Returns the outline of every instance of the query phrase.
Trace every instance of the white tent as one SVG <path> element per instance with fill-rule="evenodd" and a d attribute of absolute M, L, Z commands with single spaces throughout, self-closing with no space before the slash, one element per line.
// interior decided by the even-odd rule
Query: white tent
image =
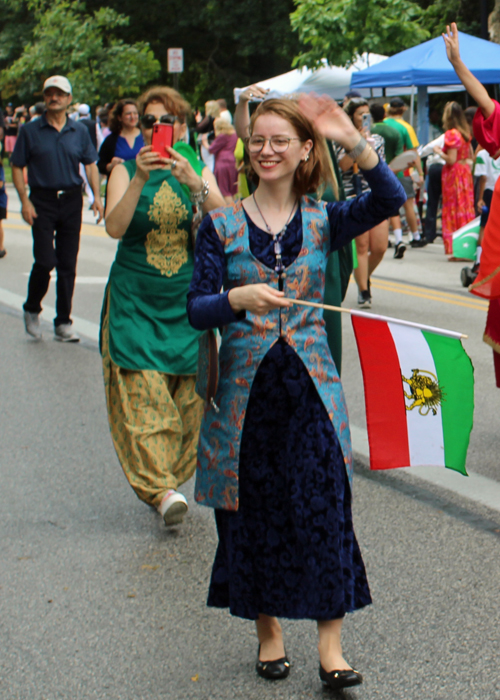
<path fill-rule="evenodd" d="M 319 94 L 326 94 L 337 100 L 341 100 L 350 89 L 351 77 L 353 73 L 375 65 L 388 58 L 384 55 L 365 53 L 348 68 L 344 68 L 333 66 L 328 66 L 325 59 L 324 66 L 314 71 L 306 68 L 293 70 L 281 75 L 256 83 L 261 87 L 269 89 L 271 98 L 298 92 L 315 92 Z M 355 88 L 366 98 L 382 96 L 385 92 L 380 88 Z M 385 95 L 390 96 L 408 94 L 412 94 L 412 88 L 386 88 Z M 234 88 L 235 104 L 239 99 L 239 94 L 247 88 Z M 428 92 L 443 92 L 444 88 L 430 88 Z M 461 86 L 452 86 L 452 90 L 464 88 Z"/>

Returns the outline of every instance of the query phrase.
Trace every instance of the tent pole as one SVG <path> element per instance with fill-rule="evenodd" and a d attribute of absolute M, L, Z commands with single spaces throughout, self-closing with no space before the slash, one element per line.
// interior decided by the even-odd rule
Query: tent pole
<path fill-rule="evenodd" d="M 410 122 L 411 126 L 414 126 L 414 105 L 415 87 L 413 84 L 411 87 L 412 92 L 411 90 L 410 111 Z"/>
<path fill-rule="evenodd" d="M 417 120 L 417 136 L 421 145 L 427 144 L 429 140 L 428 136 L 429 130 L 429 116 L 428 95 L 426 86 L 418 86 Z"/>

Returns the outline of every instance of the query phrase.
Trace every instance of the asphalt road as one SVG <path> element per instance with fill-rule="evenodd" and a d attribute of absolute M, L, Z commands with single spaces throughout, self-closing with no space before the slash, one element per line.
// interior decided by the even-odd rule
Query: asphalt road
<path fill-rule="evenodd" d="M 0 430 L 0 700 L 49 700 L 258 699 L 347 698 L 365 700 L 496 700 L 500 699 L 498 597 L 500 574 L 500 505 L 487 509 L 479 501 L 411 476 L 408 469 L 379 474 L 368 470 L 365 458 L 357 458 L 354 491 L 355 526 L 367 567 L 375 605 L 346 619 L 344 644 L 346 657 L 366 676 L 364 686 L 337 696 L 323 689 L 319 681 L 314 623 L 284 621 L 286 645 L 293 665 L 289 679 L 273 684 L 257 678 L 254 669 L 257 647 L 252 623 L 230 617 L 226 612 L 206 608 L 205 599 L 216 540 L 212 512 L 193 503 L 191 482 L 183 488 L 192 506 L 183 527 L 167 530 L 158 515 L 137 499 L 122 474 L 109 435 L 97 345 L 91 331 L 98 322 L 103 289 L 115 246 L 98 227 L 84 226 L 74 310 L 90 335 L 77 346 L 52 342 L 49 314 L 44 343 L 32 343 L 25 336 L 17 298 L 24 297 L 30 262 L 30 232 L 14 214 L 6 226 L 8 256 L 0 262 Z M 493 490 L 498 484 L 498 390 L 494 387 L 491 352 L 481 341 L 485 313 L 458 285 L 459 265 L 446 262 L 438 245 L 408 252 L 403 261 L 394 261 L 389 250 L 374 283 L 374 311 L 466 332 L 471 337 L 464 343 L 476 367 L 476 415 L 467 468 L 488 478 Z M 343 378 L 353 425 L 364 428 L 363 398 L 355 343 L 346 318 Z M 355 289 L 349 289 L 347 305 L 355 300 Z M 46 305 L 55 305 L 51 289 Z"/>

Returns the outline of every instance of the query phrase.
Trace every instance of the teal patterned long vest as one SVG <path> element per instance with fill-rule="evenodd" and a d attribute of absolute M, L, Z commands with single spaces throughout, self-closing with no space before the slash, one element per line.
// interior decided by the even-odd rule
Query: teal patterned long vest
<path fill-rule="evenodd" d="M 219 358 L 220 378 L 215 402 L 219 409 L 219 413 L 211 406 L 207 406 L 202 422 L 199 442 L 195 493 L 197 502 L 211 507 L 232 510 L 238 510 L 238 470 L 241 439 L 247 405 L 252 384 L 260 363 L 279 336 L 280 311 L 276 310 L 260 317 L 247 312 L 244 320 L 232 323 L 223 329 Z M 312 379 L 338 436 L 349 480 L 352 481 L 352 453 L 347 411 L 341 383 L 328 346 L 322 309 L 294 305 L 281 310 L 282 335 L 302 360 Z M 323 303 L 327 259 L 330 249 L 330 232 L 325 203 L 303 196 L 301 203 L 303 242 L 299 256 L 286 270 L 284 293 L 288 297 Z M 258 261 L 251 253 L 248 228 L 241 203 L 210 212 L 216 230 L 224 246 L 226 265 L 224 290 L 249 284 L 265 283 L 278 288 L 278 274 Z"/>

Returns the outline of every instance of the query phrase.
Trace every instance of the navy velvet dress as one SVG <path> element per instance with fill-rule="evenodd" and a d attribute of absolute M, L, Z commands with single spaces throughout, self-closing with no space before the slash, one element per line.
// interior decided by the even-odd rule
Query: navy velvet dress
<path fill-rule="evenodd" d="M 239 511 L 215 510 L 219 542 L 213 567 L 207 605 L 229 609 L 232 615 L 255 620 L 259 614 L 296 619 L 332 620 L 370 604 L 371 598 L 363 562 L 352 524 L 350 488 L 337 435 L 305 366 L 292 348 L 281 337 L 270 349 L 258 368 L 251 390 L 242 434 L 239 467 Z M 224 250 L 210 218 L 206 216 L 200 228 L 196 249 L 195 271 L 189 293 L 188 312 L 194 327 L 224 325 L 235 319 L 226 294 L 219 294 L 225 269 Z M 262 263 L 274 270 L 276 262 L 272 238 L 247 217 L 251 252 Z M 282 261 L 286 267 L 298 257 L 302 246 L 302 220 L 299 208 L 282 239 Z M 328 204 L 329 216 L 339 216 L 338 204 Z M 401 198 L 400 186 L 388 177 L 395 193 Z M 360 228 L 353 221 L 360 211 L 353 206 L 352 228 Z M 374 224 L 367 220 L 365 231 Z"/>

